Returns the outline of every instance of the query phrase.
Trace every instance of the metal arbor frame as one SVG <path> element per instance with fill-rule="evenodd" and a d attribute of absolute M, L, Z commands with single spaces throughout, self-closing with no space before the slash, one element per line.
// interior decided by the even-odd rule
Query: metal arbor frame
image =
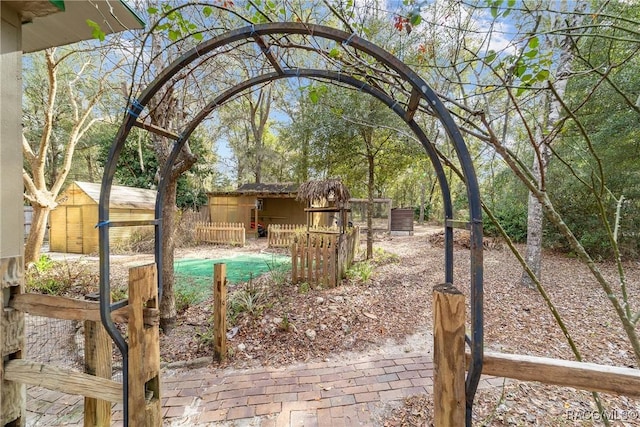
<path fill-rule="evenodd" d="M 110 150 L 102 181 L 99 209 L 100 309 L 102 322 L 123 356 L 124 421 L 128 423 L 128 346 L 124 338 L 115 326 L 110 313 L 127 302 L 110 303 L 109 262 L 109 227 L 144 225 L 155 225 L 155 260 L 158 267 L 158 283 L 159 299 L 162 294 L 162 205 L 170 171 L 184 145 L 198 125 L 216 109 L 234 96 L 255 86 L 280 79 L 301 77 L 316 79 L 353 87 L 378 99 L 401 117 L 424 147 L 434 167 L 443 197 L 445 220 L 445 282 L 453 284 L 453 230 L 455 225 L 449 184 L 436 149 L 413 117 L 421 102 L 440 122 L 454 147 L 462 171 L 467 192 L 470 221 L 466 226 L 471 232 L 470 286 L 471 292 L 471 335 L 466 337 L 471 353 L 471 362 L 466 379 L 466 425 L 471 426 L 472 405 L 482 371 L 483 355 L 483 283 L 482 216 L 479 188 L 472 161 L 459 129 L 444 105 L 425 81 L 399 59 L 380 47 L 353 34 L 329 27 L 303 23 L 282 22 L 247 26 L 230 31 L 203 42 L 187 52 L 167 67 L 142 91 L 137 99 L 130 99 L 126 114 Z M 218 95 L 191 119 L 179 134 L 150 126 L 138 119 L 140 115 L 152 99 L 176 74 L 196 61 L 237 41 L 254 41 L 275 71 L 244 80 Z M 139 222 L 117 222 L 109 220 L 109 200 L 117 162 L 127 137 L 134 126 L 175 139 L 174 145 L 160 176 L 155 211 L 155 220 Z M 387 69 L 396 73 L 396 79 L 410 86 L 410 98 L 405 107 L 396 99 L 363 78 L 357 78 L 349 72 L 281 66 L 262 37 L 304 35 L 336 42 L 374 58 Z"/>

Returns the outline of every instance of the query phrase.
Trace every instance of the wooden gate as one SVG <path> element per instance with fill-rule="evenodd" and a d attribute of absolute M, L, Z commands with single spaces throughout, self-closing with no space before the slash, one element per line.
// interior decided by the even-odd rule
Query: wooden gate
<path fill-rule="evenodd" d="M 0 350 L 5 360 L 1 367 L 0 395 L 2 411 L 1 426 L 17 426 L 26 424 L 25 414 L 26 400 L 25 385 L 33 385 L 65 393 L 85 396 L 84 426 L 109 426 L 111 422 L 111 408 L 114 403 L 123 403 L 123 385 L 111 379 L 111 361 L 112 353 L 111 340 L 101 323 L 98 302 L 47 295 L 23 293 L 23 280 L 21 276 L 22 266 L 17 266 L 0 260 L 0 273 L 2 288 L 8 288 L 9 292 L 1 293 L 5 298 L 1 325 Z M 110 313 L 115 323 L 127 324 L 129 343 L 129 380 L 128 384 L 129 426 L 161 426 L 159 328 L 159 316 L 156 279 L 156 264 L 130 268 L 129 275 L 129 301 L 127 305 Z M 24 313 L 45 317 L 85 322 L 85 372 L 35 362 L 24 359 Z"/>
<path fill-rule="evenodd" d="M 302 234 L 298 234 L 291 246 L 292 260 L 292 282 L 307 282 L 311 284 L 331 287 L 335 287 L 344 276 L 352 263 L 358 250 L 359 244 L 359 228 L 355 227 L 343 234 L 336 232 L 326 231 L 320 232 L 312 231 Z"/>

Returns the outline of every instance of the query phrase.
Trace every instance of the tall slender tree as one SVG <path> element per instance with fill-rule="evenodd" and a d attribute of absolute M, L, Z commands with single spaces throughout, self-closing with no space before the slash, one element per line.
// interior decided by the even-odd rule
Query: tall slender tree
<path fill-rule="evenodd" d="M 23 180 L 25 188 L 25 197 L 33 208 L 34 213 L 30 230 L 25 246 L 25 263 L 35 262 L 39 257 L 50 212 L 57 206 L 57 199 L 71 170 L 76 149 L 91 128 L 103 118 L 95 108 L 115 86 L 113 75 L 119 73 L 118 65 L 106 61 L 99 51 L 83 51 L 79 45 L 71 48 L 46 50 L 42 53 L 32 54 L 26 64 L 24 107 L 25 123 L 22 145 L 25 162 L 23 170 Z"/>

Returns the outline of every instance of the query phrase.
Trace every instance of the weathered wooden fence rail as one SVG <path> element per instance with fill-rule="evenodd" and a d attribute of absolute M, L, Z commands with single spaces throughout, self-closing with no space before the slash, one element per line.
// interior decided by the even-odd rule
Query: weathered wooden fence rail
<path fill-rule="evenodd" d="M 84 425 L 97 426 L 107 426 L 111 424 L 111 404 L 123 402 L 123 388 L 122 383 L 111 380 L 112 343 L 100 321 L 99 303 L 95 302 L 48 295 L 15 293 L 9 300 L 5 311 L 59 319 L 85 321 L 85 372 L 35 362 L 20 358 L 5 360 L 2 367 L 3 379 L 0 389 L 3 397 L 2 405 L 13 409 L 2 414 L 2 425 L 10 425 L 26 408 L 25 393 L 4 393 L 3 386 L 8 385 L 35 385 L 69 394 L 85 396 Z M 131 268 L 129 272 L 129 304 L 111 313 L 114 322 L 127 324 L 129 353 L 128 398 L 130 426 L 160 427 L 162 423 L 160 396 L 159 311 L 155 264 Z M 5 347 L 5 342 L 0 339 L 0 347 Z M 11 325 L 2 324 L 3 328 L 8 329 Z"/>
<path fill-rule="evenodd" d="M 549 384 L 637 398 L 640 397 L 640 370 L 632 368 L 611 366 L 585 362 L 573 361 L 544 357 L 490 352 L 485 352 L 483 360 L 483 374 L 509 378 L 524 381 L 534 381 Z M 466 362 L 470 361 L 470 354 L 465 354 Z"/>
<path fill-rule="evenodd" d="M 344 276 L 354 259 L 359 245 L 359 229 L 356 227 L 343 234 L 337 232 L 319 231 L 312 231 L 302 234 L 297 234 L 295 241 L 291 244 L 292 264 L 292 281 L 297 282 L 302 282 L 329 287 L 335 287 Z"/>
<path fill-rule="evenodd" d="M 195 239 L 199 242 L 204 242 L 222 244 L 226 244 L 244 246 L 246 241 L 246 232 L 244 224 L 240 223 L 223 223 L 197 222 L 195 226 Z"/>
<path fill-rule="evenodd" d="M 304 233 L 306 229 L 306 225 L 302 224 L 270 224 L 268 227 L 268 246 L 278 248 L 290 248 L 295 239 L 295 236 Z"/>
<path fill-rule="evenodd" d="M 465 310 L 464 295 L 450 284 L 434 286 L 433 299 L 434 331 L 434 425 L 438 427 L 464 425 L 465 417 L 465 370 L 471 362 L 471 355 L 465 352 L 464 340 L 465 330 Z M 527 381 L 535 381 L 541 383 L 633 397 L 640 397 L 640 370 L 631 368 L 617 367 L 590 363 L 524 355 L 494 353 L 484 352 L 483 359 L 482 374 Z"/>

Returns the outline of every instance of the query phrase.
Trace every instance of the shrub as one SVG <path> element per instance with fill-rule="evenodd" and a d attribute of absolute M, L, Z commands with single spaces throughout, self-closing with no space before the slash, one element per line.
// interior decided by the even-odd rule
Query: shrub
<path fill-rule="evenodd" d="M 284 332 L 288 332 L 292 327 L 293 326 L 290 320 L 289 319 L 288 314 L 284 314 L 281 321 L 278 325 L 279 329 Z"/>
<path fill-rule="evenodd" d="M 97 273 L 91 272 L 87 265 L 82 262 L 59 262 L 51 260 L 48 256 L 43 255 L 27 269 L 25 277 L 26 287 L 27 292 L 41 293 L 45 294 L 63 296 L 81 297 L 87 294 L 97 291 L 99 280 Z"/>
<path fill-rule="evenodd" d="M 240 289 L 234 292 L 228 300 L 227 311 L 230 323 L 230 324 L 235 324 L 240 314 L 246 313 L 254 317 L 257 317 L 261 315 L 265 307 L 267 300 L 267 295 L 264 289 L 252 280 L 250 280 L 243 289 Z"/>
<path fill-rule="evenodd" d="M 515 205 L 511 204 L 494 210 L 493 213 L 502 227 L 510 238 L 515 242 L 522 243 L 526 241 L 527 233 L 527 213 L 526 206 L 520 205 Z M 484 234 L 491 237 L 500 236 L 497 226 L 488 217 L 484 224 Z"/>
<path fill-rule="evenodd" d="M 364 283 L 370 279 L 373 274 L 374 268 L 372 264 L 367 260 L 355 263 L 347 270 L 346 275 L 348 279 L 353 280 L 357 280 Z"/>
<path fill-rule="evenodd" d="M 306 282 L 304 282 L 299 285 L 299 293 L 303 294 L 307 294 L 310 290 L 310 284 Z"/>
<path fill-rule="evenodd" d="M 271 262 L 267 262 L 266 264 L 269 271 L 268 278 L 269 284 L 274 287 L 278 289 L 283 285 L 287 283 L 288 276 L 290 271 L 290 267 L 288 265 L 276 262 L 274 258 Z"/>
<path fill-rule="evenodd" d="M 202 301 L 203 297 L 198 289 L 194 287 L 184 286 L 180 286 L 175 288 L 175 300 L 176 310 L 179 314 L 184 311 L 190 307 Z"/>
<path fill-rule="evenodd" d="M 38 273 L 45 273 L 55 267 L 55 263 L 49 256 L 42 254 L 39 259 L 30 266 L 31 268 L 35 268 Z"/>
<path fill-rule="evenodd" d="M 379 247 L 375 247 L 373 254 L 373 262 L 377 265 L 384 265 L 399 262 L 399 256 L 393 253 L 386 251 Z"/>

